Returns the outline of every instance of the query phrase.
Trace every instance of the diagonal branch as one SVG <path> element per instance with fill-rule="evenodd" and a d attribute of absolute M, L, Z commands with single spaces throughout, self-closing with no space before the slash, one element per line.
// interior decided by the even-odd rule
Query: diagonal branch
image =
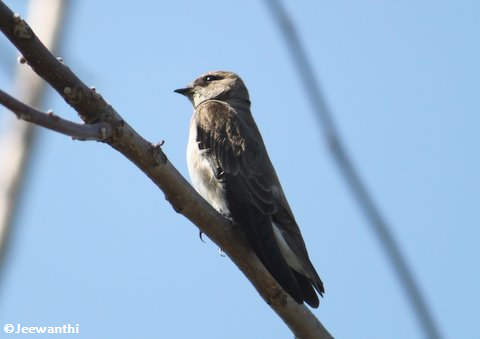
<path fill-rule="evenodd" d="M 37 110 L 19 101 L 0 89 L 0 102 L 7 108 L 16 114 L 17 118 L 52 130 L 71 137 L 77 140 L 92 140 L 103 141 L 112 136 L 112 129 L 109 123 L 102 122 L 91 124 L 79 124 L 61 118 L 51 112 L 45 113 Z"/>
<path fill-rule="evenodd" d="M 0 29 L 4 34 L 18 49 L 35 72 L 49 83 L 79 114 L 86 123 L 107 123 L 112 129 L 112 133 L 104 141 L 128 158 L 154 182 L 163 192 L 175 211 L 182 214 L 196 225 L 216 243 L 232 260 L 252 283 L 262 297 L 281 318 L 298 338 L 306 339 L 313 338 L 333 338 L 306 306 L 297 304 L 280 286 L 268 272 L 248 246 L 242 232 L 219 214 L 202 198 L 194 190 L 170 162 L 159 146 L 154 146 L 137 133 L 99 94 L 89 88 L 66 66 L 58 61 L 39 40 L 25 21 L 15 15 L 4 3 L 0 1 Z"/>

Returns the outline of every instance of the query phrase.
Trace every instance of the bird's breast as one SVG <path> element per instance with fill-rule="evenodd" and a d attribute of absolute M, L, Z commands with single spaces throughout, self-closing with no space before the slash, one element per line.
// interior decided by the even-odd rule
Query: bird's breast
<path fill-rule="evenodd" d="M 211 156 L 207 150 L 200 150 L 197 140 L 197 126 L 194 118 L 192 118 L 189 134 L 189 138 L 187 146 L 187 165 L 192 184 L 199 194 L 207 201 L 220 213 L 226 215 L 230 214 L 227 205 L 224 185 L 216 179 L 213 169 L 207 157 Z"/>

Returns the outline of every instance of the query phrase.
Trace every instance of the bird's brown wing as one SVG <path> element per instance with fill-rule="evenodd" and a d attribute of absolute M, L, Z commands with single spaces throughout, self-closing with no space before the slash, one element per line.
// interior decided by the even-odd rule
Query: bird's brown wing
<path fill-rule="evenodd" d="M 200 148 L 206 151 L 210 163 L 217 179 L 224 184 L 226 195 L 227 204 L 234 221 L 241 225 L 251 246 L 265 266 L 288 293 L 299 303 L 305 300 L 314 307 L 318 305 L 318 299 L 308 283 L 308 293 L 303 291 L 308 280 L 304 281 L 288 265 L 281 252 L 273 232 L 272 221 L 279 224 L 280 229 L 287 228 L 287 242 L 301 242 L 292 247 L 295 251 L 299 247 L 301 259 L 311 266 L 299 229 L 294 220 L 284 196 L 260 135 L 249 112 L 247 118 L 239 116 L 235 110 L 225 102 L 212 100 L 202 104 L 196 109 L 197 139 Z"/>

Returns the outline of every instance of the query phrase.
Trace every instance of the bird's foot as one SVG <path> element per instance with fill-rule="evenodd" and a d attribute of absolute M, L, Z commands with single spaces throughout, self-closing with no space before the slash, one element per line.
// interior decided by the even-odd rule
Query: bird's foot
<path fill-rule="evenodd" d="M 199 236 L 200 240 L 204 243 L 206 243 L 202 236 L 203 236 L 204 233 L 201 231 L 199 231 Z"/>
<path fill-rule="evenodd" d="M 220 248 L 218 248 L 219 255 L 222 257 L 225 257 L 226 255 L 224 251 Z"/>

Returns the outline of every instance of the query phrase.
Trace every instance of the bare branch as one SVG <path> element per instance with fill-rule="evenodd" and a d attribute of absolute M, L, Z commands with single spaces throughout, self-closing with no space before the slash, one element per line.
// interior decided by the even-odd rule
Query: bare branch
<path fill-rule="evenodd" d="M 33 125 L 17 119 L 12 116 L 5 116 L 6 130 L 0 137 L 0 266 L 0 270 L 5 270 L 8 263 L 7 258 L 12 236 L 14 236 L 14 230 L 13 223 L 18 206 L 21 199 L 25 180 L 35 147 L 34 146 L 38 137 L 37 128 Z M 50 50 L 55 50 L 59 40 L 60 27 L 68 7 L 69 0 L 29 0 L 28 15 L 33 27 L 36 27 L 38 34 Z M 16 95 L 23 101 L 29 105 L 36 106 L 40 105 L 46 89 L 45 82 L 27 67 L 19 64 L 16 68 L 14 83 Z"/>
<path fill-rule="evenodd" d="M 438 339 L 442 337 L 439 327 L 435 319 L 408 263 L 404 256 L 391 228 L 384 217 L 356 168 L 334 122 L 332 113 L 325 99 L 319 82 L 316 78 L 314 70 L 299 36 L 291 19 L 279 0 L 264 0 L 280 30 L 300 76 L 316 117 L 322 130 L 334 160 L 358 204 L 364 213 L 374 233 L 378 238 L 398 278 L 406 293 L 408 299 L 426 336 L 433 339 Z"/>
<path fill-rule="evenodd" d="M 241 231 L 218 213 L 202 198 L 194 190 L 169 161 L 159 146 L 154 146 L 143 138 L 129 125 L 121 117 L 100 95 L 83 84 L 70 69 L 58 61 L 43 45 L 24 21 L 14 16 L 9 8 L 0 1 L 0 29 L 20 51 L 30 66 L 56 90 L 79 114 L 86 123 L 97 122 L 104 122 L 113 127 L 113 134 L 104 141 L 128 158 L 146 174 L 164 193 L 175 211 L 182 214 L 195 224 L 217 244 L 232 260 L 248 278 L 263 298 L 290 328 L 297 338 L 307 339 L 312 338 L 333 338 L 306 306 L 297 304 L 280 286 L 250 249 Z"/>
<path fill-rule="evenodd" d="M 0 103 L 15 113 L 18 118 L 69 136 L 77 140 L 92 140 L 103 141 L 112 136 L 112 128 L 108 123 L 82 124 L 75 123 L 61 118 L 51 112 L 45 113 L 37 110 L 17 100 L 0 89 Z"/>

